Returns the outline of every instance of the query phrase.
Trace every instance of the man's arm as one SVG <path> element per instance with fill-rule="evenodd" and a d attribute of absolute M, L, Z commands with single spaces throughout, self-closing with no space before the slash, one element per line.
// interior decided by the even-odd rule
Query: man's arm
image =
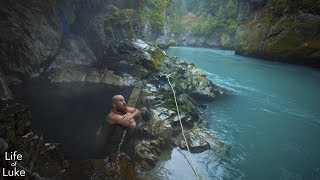
<path fill-rule="evenodd" d="M 139 116 L 141 113 L 142 112 L 138 109 L 131 107 L 127 107 L 128 112 L 131 113 L 132 118 Z"/>
<path fill-rule="evenodd" d="M 133 118 L 127 119 L 125 119 L 125 117 L 120 115 L 114 114 L 109 115 L 111 114 L 109 114 L 106 119 L 106 121 L 110 124 L 119 124 L 126 127 L 131 128 L 136 128 L 136 123 L 134 119 Z"/>

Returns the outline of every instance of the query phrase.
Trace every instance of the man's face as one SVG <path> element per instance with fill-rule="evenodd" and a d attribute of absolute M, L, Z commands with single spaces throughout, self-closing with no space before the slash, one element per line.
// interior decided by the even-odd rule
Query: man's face
<path fill-rule="evenodd" d="M 115 103 L 116 107 L 116 110 L 124 114 L 127 112 L 127 106 L 123 96 L 119 96 L 116 101 Z"/>

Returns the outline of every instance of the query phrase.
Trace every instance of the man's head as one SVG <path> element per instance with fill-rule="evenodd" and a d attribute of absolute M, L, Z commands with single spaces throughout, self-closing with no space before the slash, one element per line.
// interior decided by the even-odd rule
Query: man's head
<path fill-rule="evenodd" d="M 123 114 L 127 113 L 127 106 L 123 96 L 121 95 L 116 95 L 112 97 L 112 105 L 113 109 L 114 109 L 119 112 Z"/>

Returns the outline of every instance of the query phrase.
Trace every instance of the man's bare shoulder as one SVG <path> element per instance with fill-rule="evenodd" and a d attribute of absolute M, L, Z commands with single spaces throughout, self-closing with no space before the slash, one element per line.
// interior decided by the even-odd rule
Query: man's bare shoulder
<path fill-rule="evenodd" d="M 119 115 L 113 112 L 111 112 L 107 115 L 106 120 L 106 121 L 112 124 L 116 122 L 121 119 L 121 115 Z"/>

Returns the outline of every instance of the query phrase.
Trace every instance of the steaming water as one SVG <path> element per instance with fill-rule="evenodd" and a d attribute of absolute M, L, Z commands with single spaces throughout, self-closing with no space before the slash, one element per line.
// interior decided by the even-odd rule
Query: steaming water
<path fill-rule="evenodd" d="M 65 156 L 68 159 L 76 159 L 95 158 L 97 154 L 98 149 L 96 149 L 96 132 L 111 109 L 111 97 L 116 94 L 121 94 L 127 99 L 132 91 L 132 87 L 125 88 L 121 87 L 102 84 L 78 82 L 68 83 L 50 83 L 45 80 L 35 78 L 20 87 L 16 88 L 16 93 L 21 97 L 16 97 L 25 101 L 30 107 L 33 120 L 32 119 L 32 124 L 34 131 L 43 133 L 47 141 L 54 143 L 58 142 L 62 144 Z"/>
<path fill-rule="evenodd" d="M 167 51 L 167 55 L 180 57 L 194 63 L 205 71 L 212 82 L 225 89 L 228 95 L 220 100 L 214 102 L 206 108 L 207 119 L 210 131 L 231 147 L 230 156 L 223 158 L 218 158 L 213 152 L 209 151 L 192 155 L 199 172 L 203 179 L 320 179 L 320 94 L 320 71 L 310 68 L 267 61 L 234 55 L 233 51 L 216 50 L 201 48 L 171 47 Z M 167 157 L 162 157 L 163 161 L 158 164 L 155 171 L 158 177 L 169 179 L 196 179 L 182 153 L 187 153 L 175 148 Z"/>

